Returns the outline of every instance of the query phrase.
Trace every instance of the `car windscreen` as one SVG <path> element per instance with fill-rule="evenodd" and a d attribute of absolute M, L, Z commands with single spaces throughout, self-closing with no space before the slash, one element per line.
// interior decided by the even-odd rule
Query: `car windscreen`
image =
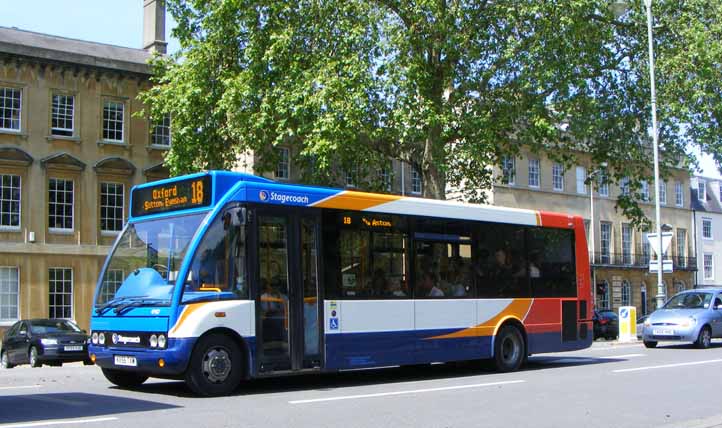
<path fill-rule="evenodd" d="M 80 333 L 82 330 L 74 324 L 68 321 L 58 320 L 37 320 L 29 323 L 31 331 L 34 334 L 66 333 Z"/>
<path fill-rule="evenodd" d="M 676 295 L 669 300 L 663 307 L 662 309 L 705 309 L 709 307 L 713 294 L 706 292 L 692 292 L 688 293 L 684 293 Z"/>

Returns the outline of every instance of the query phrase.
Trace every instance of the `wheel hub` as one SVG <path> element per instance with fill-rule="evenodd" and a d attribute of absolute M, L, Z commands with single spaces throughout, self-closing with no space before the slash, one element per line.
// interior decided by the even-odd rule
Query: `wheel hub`
<path fill-rule="evenodd" d="M 215 383 L 221 383 L 227 379 L 231 371 L 232 366 L 230 356 L 227 350 L 220 348 L 213 348 L 208 351 L 205 356 L 203 362 L 203 373 L 210 382 Z"/>

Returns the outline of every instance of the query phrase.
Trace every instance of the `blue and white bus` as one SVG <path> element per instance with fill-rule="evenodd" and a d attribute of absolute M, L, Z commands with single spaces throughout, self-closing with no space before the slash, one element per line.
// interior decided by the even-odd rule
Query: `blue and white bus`
<path fill-rule="evenodd" d="M 244 379 L 302 372 L 316 372 L 492 358 L 499 371 L 517 370 L 531 354 L 586 348 L 592 341 L 591 292 L 587 249 L 582 218 L 577 216 L 281 183 L 242 173 L 213 171 L 134 186 L 129 219 L 106 261 L 95 291 L 89 354 L 112 384 L 134 388 L 150 377 L 184 379 L 193 391 L 202 395 L 220 395 L 232 392 Z"/>

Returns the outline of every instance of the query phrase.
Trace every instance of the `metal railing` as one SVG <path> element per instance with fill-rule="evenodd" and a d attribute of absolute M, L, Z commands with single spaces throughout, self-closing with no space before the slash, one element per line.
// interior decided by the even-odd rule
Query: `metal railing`
<path fill-rule="evenodd" d="M 594 266 L 604 266 L 617 267 L 638 268 L 643 269 L 649 267 L 650 255 L 643 253 L 609 253 L 595 252 L 590 254 L 590 263 Z M 697 270 L 696 257 L 681 257 L 675 256 L 671 258 L 674 270 Z"/>

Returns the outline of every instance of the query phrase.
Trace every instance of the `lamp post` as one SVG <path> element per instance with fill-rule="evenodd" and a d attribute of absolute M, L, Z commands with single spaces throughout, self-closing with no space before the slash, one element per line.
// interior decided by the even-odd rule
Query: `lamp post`
<path fill-rule="evenodd" d="M 651 95 L 651 110 L 653 149 L 654 169 L 655 199 L 655 215 L 656 231 L 660 250 L 658 255 L 657 290 L 657 294 L 656 299 L 657 307 L 661 307 L 664 303 L 666 299 L 666 291 L 663 282 L 663 268 L 662 231 L 659 194 L 659 158 L 658 135 L 656 104 L 656 93 L 653 42 L 653 29 L 652 0 L 644 0 L 646 10 L 648 39 L 650 83 Z M 616 17 L 620 16 L 626 11 L 627 7 L 626 1 L 616 1 L 609 6 Z"/>
<path fill-rule="evenodd" d="M 658 308 L 662 307 L 666 299 L 666 291 L 663 282 L 663 254 L 662 231 L 659 192 L 659 153 L 656 102 L 655 70 L 654 66 L 653 35 L 652 0 L 644 0 L 646 10 L 647 20 L 649 59 L 649 64 L 651 99 L 652 132 L 653 146 L 654 168 L 655 198 L 655 216 L 656 230 L 659 248 L 658 256 L 657 287 L 657 294 L 656 299 Z"/>
<path fill-rule="evenodd" d="M 602 168 L 606 168 L 607 164 L 604 162 L 599 166 L 603 167 L 590 172 L 588 177 L 590 184 L 590 236 L 591 252 L 590 250 L 591 257 L 590 262 L 591 266 L 590 266 L 592 277 L 593 297 L 595 305 L 597 296 L 594 265 L 595 259 L 595 237 L 594 214 L 594 200 L 593 196 L 594 188 L 594 180 L 597 175 L 603 172 Z"/>

